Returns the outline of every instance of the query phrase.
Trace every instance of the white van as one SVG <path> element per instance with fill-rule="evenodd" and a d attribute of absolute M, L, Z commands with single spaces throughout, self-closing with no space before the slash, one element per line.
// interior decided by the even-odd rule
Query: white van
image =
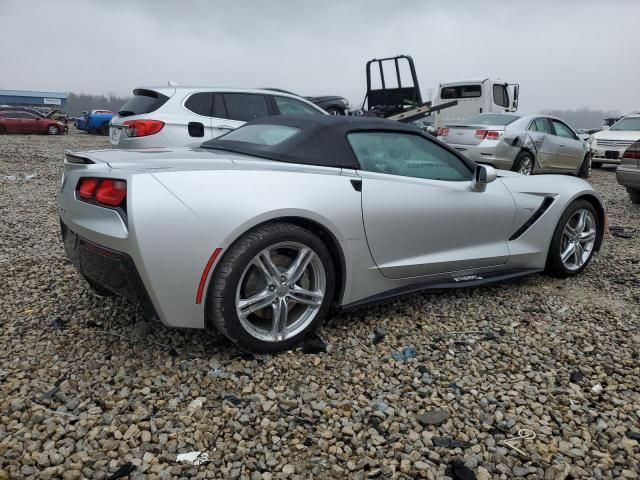
<path fill-rule="evenodd" d="M 457 123 L 472 115 L 491 112 L 512 112 L 517 110 L 519 88 L 519 84 L 509 84 L 503 81 L 486 78 L 474 80 L 454 81 L 440 84 L 434 104 L 435 106 L 456 100 L 458 104 L 433 113 L 434 127 L 441 128 L 448 124 Z"/>

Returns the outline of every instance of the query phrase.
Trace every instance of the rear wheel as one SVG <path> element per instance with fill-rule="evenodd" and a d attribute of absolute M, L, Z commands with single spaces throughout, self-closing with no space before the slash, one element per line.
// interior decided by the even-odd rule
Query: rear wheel
<path fill-rule="evenodd" d="M 640 190 L 634 189 L 630 189 L 629 187 L 628 191 L 630 198 L 631 202 L 635 204 L 640 204 Z"/>
<path fill-rule="evenodd" d="M 334 266 L 329 251 L 319 238 L 307 230 L 292 224 L 279 223 L 260 227 L 246 234 L 231 246 L 216 268 L 211 283 L 207 300 L 207 312 L 214 326 L 239 347 L 252 351 L 271 352 L 289 349 L 296 345 L 322 322 L 330 306 L 335 288 Z"/>
<path fill-rule="evenodd" d="M 60 131 L 60 129 L 55 125 L 49 125 L 47 128 L 47 133 L 50 135 L 58 135 Z"/>
<path fill-rule="evenodd" d="M 587 153 L 584 158 L 579 171 L 578 175 L 582 178 L 589 178 L 591 175 L 592 160 L 592 156 L 591 153 Z"/>
<path fill-rule="evenodd" d="M 6 133 L 6 128 L 2 125 L 0 125 L 0 135 L 2 135 Z"/>
<path fill-rule="evenodd" d="M 515 160 L 512 170 L 525 175 L 532 175 L 534 168 L 534 158 L 532 154 L 525 151 L 521 151 L 518 155 Z"/>
<path fill-rule="evenodd" d="M 577 200 L 570 204 L 561 217 L 557 225 L 552 238 L 547 261 L 547 271 L 555 276 L 562 277 L 574 276 L 581 272 L 589 263 L 595 251 L 597 237 L 602 226 L 598 225 L 598 218 L 596 210 L 591 203 L 585 200 Z"/>

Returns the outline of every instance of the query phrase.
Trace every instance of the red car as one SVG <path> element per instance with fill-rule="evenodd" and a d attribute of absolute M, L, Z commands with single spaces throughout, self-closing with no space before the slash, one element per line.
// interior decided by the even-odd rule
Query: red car
<path fill-rule="evenodd" d="M 63 134 L 67 128 L 64 124 L 56 120 L 25 111 L 0 111 L 0 134 L 9 133 L 45 133 L 52 135 Z"/>

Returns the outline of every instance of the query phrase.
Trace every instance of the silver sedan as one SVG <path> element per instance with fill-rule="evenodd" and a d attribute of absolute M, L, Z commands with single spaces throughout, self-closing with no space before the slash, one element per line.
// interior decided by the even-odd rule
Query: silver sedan
<path fill-rule="evenodd" d="M 589 144 L 580 138 L 572 128 L 558 118 L 542 115 L 522 115 L 514 113 L 482 113 L 468 118 L 457 124 L 452 124 L 440 130 L 440 139 L 477 162 L 492 165 L 498 168 L 512 170 L 527 175 L 538 173 L 572 173 L 587 179 L 591 174 L 591 154 Z"/>

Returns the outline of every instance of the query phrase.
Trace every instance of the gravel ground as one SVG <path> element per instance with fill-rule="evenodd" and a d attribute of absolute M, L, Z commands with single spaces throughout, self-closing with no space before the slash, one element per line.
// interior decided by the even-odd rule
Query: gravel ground
<path fill-rule="evenodd" d="M 633 206 L 611 170 L 596 170 L 591 180 L 607 201 L 610 225 L 624 225 L 634 236 L 629 239 L 606 236 L 604 248 L 582 276 L 564 281 L 538 276 L 495 286 L 440 293 L 418 294 L 330 319 L 318 333 L 330 345 L 327 353 L 306 354 L 299 350 L 274 356 L 242 355 L 222 339 L 199 331 L 178 330 L 144 322 L 138 309 L 120 300 L 95 297 L 65 257 L 60 240 L 55 197 L 58 188 L 64 150 L 106 146 L 106 138 L 73 132 L 66 136 L 0 136 L 0 478 L 107 478 L 123 466 L 133 478 L 473 478 L 493 478 L 594 479 L 640 477 L 640 329 L 640 208 Z M 207 452 L 209 462 L 199 465 L 176 462 L 176 455 L 193 451 Z M 532 438 L 506 443 L 521 431 Z"/>

